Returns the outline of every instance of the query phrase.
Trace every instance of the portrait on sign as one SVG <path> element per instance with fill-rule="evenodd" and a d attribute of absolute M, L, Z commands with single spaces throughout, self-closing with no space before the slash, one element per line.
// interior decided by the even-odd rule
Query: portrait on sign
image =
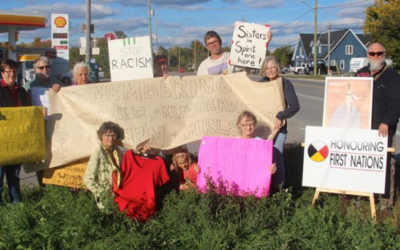
<path fill-rule="evenodd" d="M 371 129 L 372 109 L 372 90 L 373 82 L 372 78 L 336 77 L 327 77 L 325 85 L 325 93 L 323 119 L 323 126 L 327 127 L 361 129 Z"/>

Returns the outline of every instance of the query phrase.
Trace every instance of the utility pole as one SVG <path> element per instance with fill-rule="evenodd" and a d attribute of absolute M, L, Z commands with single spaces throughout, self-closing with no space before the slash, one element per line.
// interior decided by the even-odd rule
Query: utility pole
<path fill-rule="evenodd" d="M 158 37 L 158 22 L 157 13 L 156 16 L 156 54 L 157 56 L 159 52 Z"/>
<path fill-rule="evenodd" d="M 314 11 L 314 76 L 318 75 L 317 74 L 317 0 L 315 0 Z"/>
<path fill-rule="evenodd" d="M 180 47 L 179 45 L 178 49 L 179 47 L 178 52 L 179 50 L 178 55 L 178 72 L 180 68 L 181 68 L 180 63 Z"/>
<path fill-rule="evenodd" d="M 152 60 L 153 62 L 153 52 L 152 35 L 151 18 L 152 13 L 150 0 L 148 0 L 148 14 L 149 30 L 149 37 L 151 52 Z"/>
<path fill-rule="evenodd" d="M 328 68 L 328 73 L 330 76 L 330 54 L 331 50 L 330 52 L 331 41 L 330 37 L 331 33 L 330 35 L 331 29 L 331 25 L 329 22 L 328 29 L 328 65 L 327 70 Z"/>
<path fill-rule="evenodd" d="M 86 63 L 90 63 L 91 53 L 91 0 L 86 0 L 86 57 L 85 59 Z"/>
<path fill-rule="evenodd" d="M 197 40 L 195 40 L 194 43 L 194 54 L 193 69 L 195 73 L 196 71 L 196 51 L 197 47 L 196 49 L 197 45 Z"/>

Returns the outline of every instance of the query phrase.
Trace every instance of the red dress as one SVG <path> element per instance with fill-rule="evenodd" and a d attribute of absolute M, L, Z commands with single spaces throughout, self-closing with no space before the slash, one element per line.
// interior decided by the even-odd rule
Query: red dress
<path fill-rule="evenodd" d="M 169 179 L 164 163 L 163 159 L 159 157 L 151 158 L 144 158 L 136 154 L 130 150 L 125 153 L 121 167 L 121 171 L 122 179 L 120 188 L 114 192 L 116 196 L 115 201 L 118 205 L 120 211 L 126 211 L 128 217 L 133 217 L 142 222 L 146 221 L 154 214 L 156 206 L 155 197 L 155 187 L 165 184 Z"/>

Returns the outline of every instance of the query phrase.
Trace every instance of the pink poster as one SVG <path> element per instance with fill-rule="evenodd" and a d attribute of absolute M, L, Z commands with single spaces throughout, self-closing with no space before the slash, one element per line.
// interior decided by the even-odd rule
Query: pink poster
<path fill-rule="evenodd" d="M 272 151 L 273 145 L 272 140 L 250 139 L 219 137 L 203 137 L 201 141 L 199 153 L 199 160 L 200 172 L 197 179 L 197 185 L 200 190 L 206 191 L 206 178 L 210 177 L 217 186 L 217 190 L 221 191 L 218 187 L 218 183 L 224 182 L 225 189 L 223 187 L 224 193 L 231 193 L 234 195 L 244 196 L 250 193 L 258 197 L 268 196 L 271 178 L 270 167 L 272 163 Z"/>

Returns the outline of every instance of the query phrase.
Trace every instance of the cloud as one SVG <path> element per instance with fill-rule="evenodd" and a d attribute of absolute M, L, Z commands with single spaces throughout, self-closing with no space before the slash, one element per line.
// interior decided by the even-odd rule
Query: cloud
<path fill-rule="evenodd" d="M 96 30 L 100 30 L 108 32 L 109 31 L 122 30 L 127 34 L 141 28 L 148 27 L 148 20 L 145 18 L 132 18 L 127 20 L 115 19 L 102 19 L 94 20 L 93 23 L 95 24 Z"/>
<path fill-rule="evenodd" d="M 236 3 L 239 1 L 237 0 L 223 0 L 223 2 L 230 3 Z"/>
<path fill-rule="evenodd" d="M 182 6 L 189 5 L 193 5 L 206 3 L 212 1 L 210 0 L 189 0 L 191 1 L 185 0 L 151 0 L 151 4 L 156 6 L 177 5 Z M 141 0 L 100 0 L 97 2 L 102 3 L 117 3 L 124 6 L 147 6 L 147 1 Z"/>
<path fill-rule="evenodd" d="M 69 14 L 70 19 L 86 19 L 86 4 L 78 5 L 63 3 L 60 2 L 58 3 L 42 5 L 30 5 L 20 8 L 16 8 L 12 10 L 14 11 L 24 13 L 36 13 L 46 15 L 49 17 L 51 16 L 51 13 L 65 13 Z M 116 15 L 120 13 L 120 9 L 116 9 L 111 7 L 100 4 L 92 4 L 91 8 L 92 12 L 91 13 L 92 19 L 102 18 Z"/>
<path fill-rule="evenodd" d="M 261 8 L 270 7 L 268 8 L 275 7 L 282 6 L 282 5 L 284 1 L 280 0 L 267 0 L 269 1 L 263 0 L 244 0 L 243 3 L 247 5 L 251 8 Z"/>
<path fill-rule="evenodd" d="M 343 9 L 337 12 L 337 16 L 341 18 L 345 17 L 360 18 L 365 18 L 366 15 L 365 14 L 366 7 L 356 7 L 352 8 L 349 8 Z"/>

